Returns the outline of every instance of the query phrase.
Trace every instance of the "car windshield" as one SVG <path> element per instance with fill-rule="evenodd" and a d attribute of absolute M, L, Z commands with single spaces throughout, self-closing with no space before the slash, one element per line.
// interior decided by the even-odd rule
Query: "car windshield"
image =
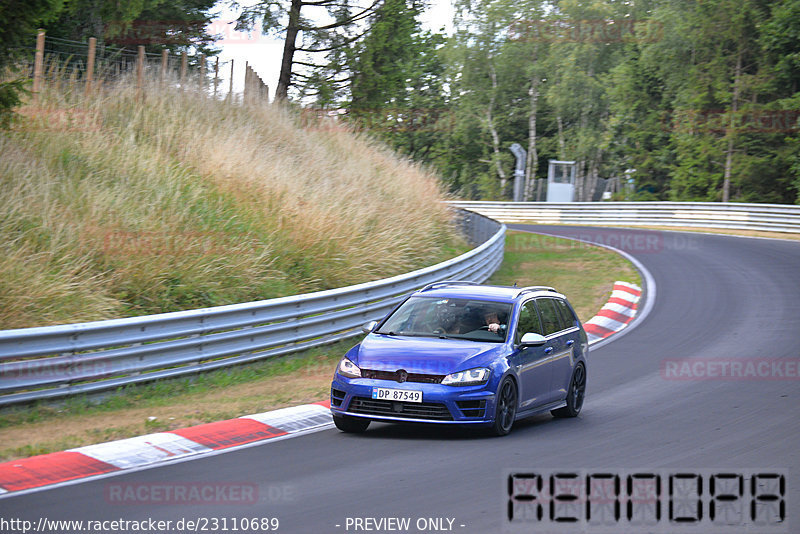
<path fill-rule="evenodd" d="M 453 338 L 487 342 L 501 342 L 505 341 L 512 304 L 473 299 L 453 298 L 411 297 L 402 304 L 375 333 L 399 336 L 427 336 L 445 338 Z"/>

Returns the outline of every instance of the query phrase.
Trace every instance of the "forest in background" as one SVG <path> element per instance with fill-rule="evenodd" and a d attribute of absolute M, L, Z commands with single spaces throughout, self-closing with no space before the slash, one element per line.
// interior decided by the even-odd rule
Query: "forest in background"
<path fill-rule="evenodd" d="M 420 9 L 402 0 L 386 0 L 373 18 L 369 34 L 352 52 L 345 83 L 335 85 L 330 74 L 341 62 L 322 67 L 316 83 L 304 84 L 297 93 L 314 94 L 318 108 L 347 109 L 349 117 L 372 130 L 399 151 L 436 169 L 452 193 L 468 199 L 510 199 L 514 162 L 509 146 L 516 141 L 528 151 L 526 200 L 543 200 L 535 179 L 546 180 L 548 159 L 577 161 L 576 200 L 592 200 L 604 178 L 618 181 L 618 199 L 800 203 L 800 0 L 653 0 L 619 1 L 458 0 L 454 34 L 450 37 L 423 31 L 411 16 Z"/>
<path fill-rule="evenodd" d="M 548 159 L 577 161 L 576 200 L 592 200 L 609 184 L 617 199 L 800 203 L 800 0 L 455 0 L 456 16 L 452 33 L 423 31 L 419 19 L 426 5 L 419 0 L 264 0 L 242 9 L 238 27 L 284 37 L 286 44 L 277 96 L 306 113 L 336 118 L 372 133 L 400 153 L 435 170 L 452 195 L 468 199 L 511 199 L 514 161 L 508 146 L 517 142 L 527 150 L 525 200 L 541 200 Z M 49 35 L 81 41 L 95 35 L 111 44 L 133 47 L 144 43 L 152 53 L 163 47 L 175 53 L 188 49 L 213 54 L 214 38 L 204 30 L 217 3 L 211 0 L 141 0 L 122 4 L 108 0 L 10 0 L 0 11 L 0 19 L 16 19 L 0 33 L 5 48 L 0 56 L 0 67 L 10 64 L 14 46 L 28 45 L 37 26 L 45 27 Z M 17 82 L 0 83 L 0 109 L 14 107 Z"/>

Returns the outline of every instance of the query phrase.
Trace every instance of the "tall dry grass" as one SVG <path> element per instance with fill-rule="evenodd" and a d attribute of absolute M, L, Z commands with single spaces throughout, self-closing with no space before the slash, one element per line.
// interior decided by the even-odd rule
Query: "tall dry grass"
<path fill-rule="evenodd" d="M 436 177 L 367 138 L 317 122 L 302 128 L 298 116 L 287 108 L 263 104 L 231 105 L 191 91 L 149 83 L 142 98 L 130 83 L 122 82 L 87 95 L 75 90 L 51 88 L 20 110 L 23 119 L 10 131 L 0 135 L 0 328 L 15 328 L 152 313 L 248 301 L 346 285 L 386 277 L 439 261 L 463 246 L 453 228 Z"/>

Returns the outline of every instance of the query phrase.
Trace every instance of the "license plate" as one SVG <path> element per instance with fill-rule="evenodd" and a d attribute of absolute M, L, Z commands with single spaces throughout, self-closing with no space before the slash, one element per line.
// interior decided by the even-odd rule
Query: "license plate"
<path fill-rule="evenodd" d="M 373 388 L 372 393 L 372 399 L 383 400 L 401 401 L 418 403 L 422 403 L 422 391 L 381 388 Z"/>

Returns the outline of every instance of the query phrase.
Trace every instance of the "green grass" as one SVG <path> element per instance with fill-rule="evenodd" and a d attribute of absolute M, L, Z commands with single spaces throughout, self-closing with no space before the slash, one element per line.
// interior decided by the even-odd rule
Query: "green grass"
<path fill-rule="evenodd" d="M 15 425 L 45 421 L 50 418 L 76 416 L 107 413 L 134 407 L 139 408 L 169 406 L 182 396 L 191 395 L 203 395 L 220 391 L 232 386 L 262 380 L 277 379 L 321 365 L 330 365 L 332 375 L 333 366 L 356 341 L 340 342 L 291 355 L 273 358 L 249 364 L 182 377 L 122 387 L 103 395 L 68 397 L 60 402 L 41 402 L 28 406 L 0 409 L 0 430 Z"/>
<path fill-rule="evenodd" d="M 141 99 L 131 85 L 124 83 L 91 94 L 46 88 L 38 103 L 31 102 L 19 109 L 22 119 L 0 138 L 0 330 L 149 314 L 251 301 L 344 286 L 392 276 L 442 261 L 465 246 L 452 223 L 437 177 L 371 140 L 343 129 L 303 127 L 295 111 L 278 105 L 230 105 L 191 91 L 180 92 L 152 84 Z"/>
<path fill-rule="evenodd" d="M 612 290 L 613 282 L 619 280 L 641 285 L 639 272 L 625 259 L 602 248 L 570 240 L 509 230 L 506 237 L 504 262 L 488 283 L 503 285 L 511 285 L 515 283 L 519 286 L 538 285 L 551 286 L 567 296 L 582 322 L 592 317 L 606 301 Z"/>

